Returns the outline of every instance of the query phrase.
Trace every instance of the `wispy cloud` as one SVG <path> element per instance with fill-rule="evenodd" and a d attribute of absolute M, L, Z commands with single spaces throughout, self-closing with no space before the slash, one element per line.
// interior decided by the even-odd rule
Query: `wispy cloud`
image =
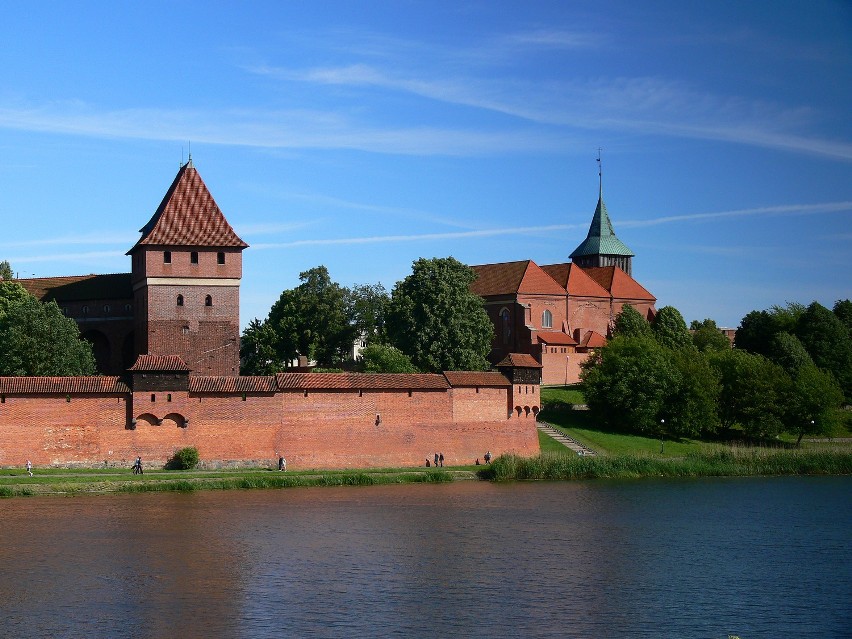
<path fill-rule="evenodd" d="M 620 220 L 617 226 L 627 228 L 637 228 L 672 223 L 708 220 L 723 218 L 756 216 L 815 215 L 813 214 L 828 213 L 852 212 L 852 201 L 809 204 L 797 204 L 750 208 L 725 211 L 700 213 L 672 216 L 664 216 L 642 220 Z"/>

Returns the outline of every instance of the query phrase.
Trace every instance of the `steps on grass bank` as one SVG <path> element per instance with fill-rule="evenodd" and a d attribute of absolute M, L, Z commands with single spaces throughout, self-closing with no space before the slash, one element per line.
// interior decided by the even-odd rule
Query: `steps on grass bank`
<path fill-rule="evenodd" d="M 560 430 L 544 422 L 537 421 L 536 425 L 539 430 L 578 454 L 578 455 L 591 456 L 597 455 L 595 451 L 581 444 Z"/>

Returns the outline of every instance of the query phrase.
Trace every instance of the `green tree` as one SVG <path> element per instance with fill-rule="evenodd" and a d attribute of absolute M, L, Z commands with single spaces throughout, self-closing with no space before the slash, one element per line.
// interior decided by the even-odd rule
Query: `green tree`
<path fill-rule="evenodd" d="M 792 381 L 782 368 L 762 356 L 736 349 L 712 353 L 709 357 L 710 364 L 718 372 L 721 385 L 719 401 L 719 417 L 722 426 L 729 429 L 739 424 L 745 433 L 752 437 L 771 437 L 784 430 L 788 398 L 791 391 Z"/>
<path fill-rule="evenodd" d="M 652 336 L 651 324 L 633 307 L 628 304 L 624 304 L 614 321 L 613 336 L 634 337 L 648 337 Z"/>
<path fill-rule="evenodd" d="M 486 358 L 492 343 L 493 327 L 484 308 L 484 300 L 470 292 L 469 287 L 475 277 L 473 270 L 452 257 L 415 260 L 412 267 L 412 274 L 394 286 L 388 310 L 387 323 L 390 342 L 407 355 L 418 369 L 427 372 L 438 372 L 444 370 L 484 370 L 488 365 Z"/>
<path fill-rule="evenodd" d="M 788 303 L 787 307 L 773 306 L 769 311 L 752 311 L 743 318 L 736 333 L 735 342 L 735 347 L 754 353 L 770 357 L 772 353 L 772 340 L 777 333 L 784 332 L 795 334 L 799 320 L 805 310 L 803 305 L 796 303 Z"/>
<path fill-rule="evenodd" d="M 839 383 L 847 402 L 852 401 L 852 339 L 843 323 L 835 314 L 814 301 L 801 316 L 795 333 L 817 366 L 831 372 Z"/>
<path fill-rule="evenodd" d="M 345 290 L 332 280 L 325 266 L 319 266 L 299 274 L 301 284 L 293 289 L 285 290 L 273 306 L 267 319 L 269 327 L 275 336 L 275 350 L 279 361 L 288 362 L 300 354 L 314 360 L 319 366 L 330 367 L 347 359 L 354 340 L 354 330 L 347 319 Z"/>
<path fill-rule="evenodd" d="M 6 313 L 11 305 L 27 301 L 31 296 L 24 287 L 16 282 L 8 281 L 0 281 L 0 320 Z"/>
<path fill-rule="evenodd" d="M 671 306 L 664 306 L 658 310 L 652 321 L 651 326 L 654 336 L 660 344 L 668 348 L 676 349 L 681 348 L 689 348 L 693 346 L 692 337 L 680 312 L 675 308 Z"/>
<path fill-rule="evenodd" d="M 0 281 L 13 279 L 13 273 L 11 265 L 8 261 L 4 260 L 0 262 Z"/>
<path fill-rule="evenodd" d="M 19 291 L 5 287 L 7 283 L 3 281 L 0 307 L 0 376 L 70 376 L 95 374 L 96 367 L 91 345 L 80 337 L 79 330 L 74 320 L 64 316 L 55 302 L 42 303 L 30 295 L 19 297 Z M 10 297 L 4 297 L 5 293 L 10 293 Z"/>
<path fill-rule="evenodd" d="M 770 360 L 779 365 L 791 376 L 795 376 L 802 367 L 809 364 L 813 364 L 813 360 L 799 339 L 793 335 L 787 332 L 779 332 L 773 338 L 771 347 Z"/>
<path fill-rule="evenodd" d="M 379 283 L 374 285 L 370 284 L 355 285 L 350 289 L 345 289 L 346 309 L 347 317 L 355 336 L 364 338 L 368 345 L 375 343 L 385 343 L 386 337 L 385 318 L 390 297 L 384 287 Z"/>
<path fill-rule="evenodd" d="M 839 421 L 838 417 L 839 409 L 843 401 L 843 394 L 837 382 L 829 372 L 820 369 L 812 363 L 807 363 L 798 370 L 794 378 L 787 419 L 788 430 L 798 434 L 797 445 L 798 447 L 804 435 L 829 435 Z"/>
<path fill-rule="evenodd" d="M 730 349 L 731 345 L 729 340 L 720 330 L 714 320 L 707 318 L 700 322 L 693 320 L 689 328 L 693 331 L 692 336 L 693 345 L 700 351 L 704 352 L 717 351 Z"/>
<path fill-rule="evenodd" d="M 693 436 L 714 434 L 720 425 L 717 409 L 721 386 L 718 372 L 712 368 L 705 356 L 691 349 L 679 349 L 672 352 L 672 360 L 677 373 L 676 383 L 667 396 L 663 411 L 668 418 L 666 432 L 674 436 Z"/>
<path fill-rule="evenodd" d="M 667 415 L 667 400 L 674 393 L 679 381 L 679 375 L 673 362 L 672 351 L 663 347 L 651 337 L 615 337 L 593 357 L 584 363 L 581 373 L 585 397 L 590 409 L 597 419 L 610 428 L 655 435 L 660 431 L 660 419 L 671 419 L 671 415 Z M 683 423 L 679 419 L 672 426 Z"/>
<path fill-rule="evenodd" d="M 253 319 L 243 333 L 240 345 L 241 365 L 240 369 L 241 375 L 272 375 L 280 371 L 285 367 L 285 363 L 280 359 L 276 350 L 276 334 L 268 322 Z"/>
<path fill-rule="evenodd" d="M 837 300 L 833 308 L 834 313 L 847 329 L 852 337 L 852 301 L 846 299 L 844 300 Z"/>
<path fill-rule="evenodd" d="M 364 372 L 373 373 L 414 373 L 418 372 L 416 368 L 411 362 L 407 355 L 398 349 L 392 346 L 383 344 L 371 344 L 361 350 L 361 365 Z"/>

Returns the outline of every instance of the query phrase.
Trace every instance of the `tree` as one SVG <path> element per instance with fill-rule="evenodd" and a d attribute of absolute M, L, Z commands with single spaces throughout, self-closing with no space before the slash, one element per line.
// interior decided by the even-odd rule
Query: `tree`
<path fill-rule="evenodd" d="M 661 419 L 672 419 L 667 413 L 667 398 L 671 396 L 678 383 L 678 373 L 673 363 L 672 352 L 650 337 L 620 337 L 612 338 L 595 356 L 584 362 L 581 373 L 586 401 L 596 418 L 611 428 L 653 435 L 659 432 Z"/>
<path fill-rule="evenodd" d="M 775 335 L 772 340 L 770 357 L 771 361 L 779 365 L 791 376 L 795 376 L 802 367 L 809 364 L 813 364 L 813 360 L 799 339 L 793 335 L 787 332 L 780 332 Z"/>
<path fill-rule="evenodd" d="M 675 385 L 666 396 L 664 412 L 668 418 L 666 431 L 670 434 L 680 436 L 688 435 L 692 436 L 713 434 L 719 429 L 719 420 L 717 407 L 721 389 L 719 374 L 710 365 L 705 356 L 691 349 L 679 349 L 672 352 L 672 361 L 678 374 Z"/>
<path fill-rule="evenodd" d="M 350 289 L 345 289 L 345 301 L 347 318 L 353 329 L 355 337 L 362 337 L 369 345 L 375 343 L 383 343 L 386 339 L 385 317 L 390 298 L 383 285 L 379 283 L 374 285 L 370 284 L 355 285 Z"/>
<path fill-rule="evenodd" d="M 727 429 L 739 424 L 747 435 L 754 437 L 766 437 L 775 436 L 784 429 L 788 398 L 791 391 L 792 381 L 782 368 L 762 356 L 736 349 L 712 353 L 709 357 L 710 365 L 718 372 L 721 385 L 718 409 L 721 425 Z"/>
<path fill-rule="evenodd" d="M 9 262 L 5 260 L 0 261 L 0 281 L 13 279 L 13 273 L 12 268 Z"/>
<path fill-rule="evenodd" d="M 800 318 L 805 310 L 803 305 L 796 303 L 788 303 L 787 307 L 773 306 L 769 311 L 752 311 L 743 318 L 735 336 L 735 347 L 768 357 L 772 354 L 772 340 L 777 333 L 786 332 L 794 334 Z"/>
<path fill-rule="evenodd" d="M 691 348 L 693 344 L 692 337 L 680 312 L 675 308 L 671 306 L 665 306 L 658 310 L 651 324 L 651 326 L 654 336 L 660 344 L 668 348 L 676 349 L 681 348 Z"/>
<path fill-rule="evenodd" d="M 10 307 L 15 304 L 27 301 L 31 296 L 25 288 L 16 282 L 6 281 L 0 281 L 0 320 L 4 316 Z"/>
<path fill-rule="evenodd" d="M 731 345 L 729 340 L 720 330 L 714 320 L 708 318 L 700 322 L 693 320 L 689 329 L 693 331 L 692 336 L 693 345 L 701 352 L 719 351 L 730 349 Z"/>
<path fill-rule="evenodd" d="M 319 266 L 299 274 L 301 284 L 293 289 L 285 290 L 270 311 L 267 322 L 275 337 L 274 343 L 277 359 L 282 362 L 290 361 L 300 354 L 314 360 L 320 366 L 330 367 L 348 358 L 354 339 L 354 330 L 347 319 L 345 290 L 331 279 L 325 266 Z"/>
<path fill-rule="evenodd" d="M 834 313 L 847 329 L 852 337 L 852 301 L 846 299 L 844 300 L 837 300 L 833 308 Z"/>
<path fill-rule="evenodd" d="M 812 363 L 807 363 L 798 370 L 794 379 L 787 418 L 788 430 L 798 434 L 797 447 L 805 434 L 830 434 L 838 422 L 838 411 L 843 400 L 843 394 L 837 382 L 829 372 L 820 369 Z"/>
<path fill-rule="evenodd" d="M 43 303 L 26 293 L 23 298 L 16 296 L 19 292 L 4 286 L 10 283 L 2 282 L 3 290 L 0 295 L 3 299 L 0 309 L 0 376 L 70 376 L 95 374 L 96 367 L 91 345 L 80 337 L 79 330 L 74 320 L 64 316 L 55 302 Z M 5 293 L 11 293 L 10 297 L 5 297 Z"/>
<path fill-rule="evenodd" d="M 418 372 L 416 368 L 411 362 L 407 355 L 393 346 L 381 344 L 371 344 L 361 350 L 361 362 L 364 372 L 373 373 L 414 373 Z"/>
<path fill-rule="evenodd" d="M 615 318 L 613 332 L 613 336 L 634 337 L 648 337 L 652 336 L 651 324 L 633 307 L 628 304 L 624 304 L 621 311 Z"/>
<path fill-rule="evenodd" d="M 240 371 L 241 375 L 272 375 L 282 370 L 286 366 L 279 357 L 276 350 L 276 334 L 268 322 L 253 319 L 242 335 L 240 346 L 241 364 Z"/>
<path fill-rule="evenodd" d="M 836 315 L 820 304 L 813 302 L 801 316 L 795 333 L 817 366 L 831 372 L 839 383 L 847 402 L 852 400 L 852 340 L 847 329 Z"/>
<path fill-rule="evenodd" d="M 439 372 L 443 370 L 484 370 L 488 365 L 486 357 L 490 350 L 493 336 L 493 327 L 484 309 L 484 300 L 470 292 L 469 287 L 475 276 L 473 270 L 452 257 L 415 260 L 412 266 L 412 273 L 394 287 L 388 309 L 387 324 L 390 342 L 409 357 L 418 369 L 428 372 Z"/>

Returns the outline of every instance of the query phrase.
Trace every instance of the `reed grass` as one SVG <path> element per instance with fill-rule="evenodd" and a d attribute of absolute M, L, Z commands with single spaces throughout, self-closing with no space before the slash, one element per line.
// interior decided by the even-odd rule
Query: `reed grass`
<path fill-rule="evenodd" d="M 715 449 L 696 452 L 677 458 L 663 458 L 658 456 L 627 454 L 595 457 L 545 453 L 536 457 L 525 458 L 509 455 L 498 457 L 489 467 L 480 472 L 481 477 L 498 481 L 525 480 L 566 480 L 595 478 L 694 477 L 778 475 L 852 475 L 852 453 L 833 449 L 797 449 L 731 448 L 720 447 Z"/>

